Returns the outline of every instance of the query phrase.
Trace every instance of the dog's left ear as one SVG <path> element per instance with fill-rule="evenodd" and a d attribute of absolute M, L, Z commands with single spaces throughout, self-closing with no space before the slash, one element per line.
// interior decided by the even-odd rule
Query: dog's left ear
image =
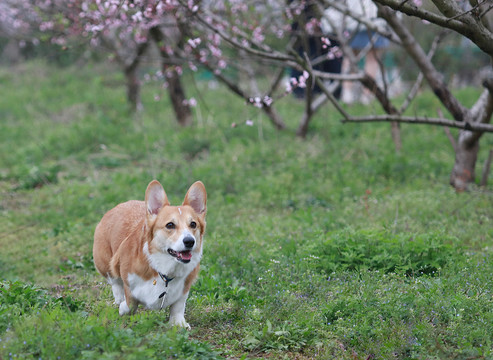
<path fill-rule="evenodd" d="M 152 180 L 149 184 L 146 190 L 145 197 L 145 201 L 147 213 L 148 217 L 155 218 L 161 209 L 165 206 L 169 205 L 169 200 L 168 202 L 167 196 L 161 184 L 156 180 Z"/>
<path fill-rule="evenodd" d="M 183 205 L 188 205 L 192 207 L 199 215 L 205 215 L 206 211 L 206 205 L 207 197 L 206 190 L 204 185 L 201 181 L 197 181 L 190 187 L 186 195 L 184 200 Z"/>

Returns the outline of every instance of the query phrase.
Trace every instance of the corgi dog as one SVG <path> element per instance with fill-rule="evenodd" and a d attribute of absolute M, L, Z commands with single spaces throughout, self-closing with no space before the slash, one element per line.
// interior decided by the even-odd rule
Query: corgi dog
<path fill-rule="evenodd" d="M 202 182 L 197 181 L 190 187 L 181 206 L 171 206 L 162 185 L 158 181 L 154 180 L 149 183 L 145 193 L 145 201 L 132 200 L 118 205 L 104 215 L 95 229 L 93 255 L 95 267 L 111 286 L 115 302 L 119 307 L 119 315 L 135 312 L 139 304 L 151 309 L 160 309 L 170 306 L 169 323 L 174 326 L 190 328 L 184 317 L 185 307 L 190 288 L 198 275 L 204 234 L 206 226 L 206 189 Z"/>

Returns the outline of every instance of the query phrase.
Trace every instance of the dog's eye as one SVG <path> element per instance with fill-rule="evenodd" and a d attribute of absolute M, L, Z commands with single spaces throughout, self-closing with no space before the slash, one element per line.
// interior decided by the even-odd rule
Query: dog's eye
<path fill-rule="evenodd" d="M 165 226 L 167 229 L 175 229 L 175 224 L 172 222 L 167 223 Z"/>
<path fill-rule="evenodd" d="M 190 226 L 192 229 L 196 229 L 197 225 L 196 222 L 192 221 L 190 224 Z"/>

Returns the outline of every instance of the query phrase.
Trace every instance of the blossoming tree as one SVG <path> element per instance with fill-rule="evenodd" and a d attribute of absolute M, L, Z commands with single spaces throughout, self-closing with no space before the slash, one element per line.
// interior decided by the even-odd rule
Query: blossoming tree
<path fill-rule="evenodd" d="M 341 115 L 342 121 L 351 122 L 388 121 L 392 123 L 392 133 L 396 149 L 400 149 L 400 134 L 399 123 L 405 122 L 460 128 L 457 140 L 450 136 L 457 157 L 449 181 L 458 190 L 464 190 L 475 178 L 475 170 L 480 140 L 484 132 L 493 132 L 493 126 L 489 124 L 493 111 L 493 79 L 485 76 L 482 93 L 470 109 L 459 102 L 444 79 L 443 73 L 432 61 L 444 33 L 452 32 L 471 41 L 485 54 L 493 59 L 493 34 L 488 20 L 492 4 L 486 0 L 471 0 L 470 4 L 462 0 L 428 0 L 424 4 L 419 0 L 271 0 L 263 2 L 252 0 L 207 1 L 183 0 L 21 0 L 34 6 L 51 21 L 53 17 L 59 19 L 57 26 L 67 34 L 85 37 L 96 43 L 104 43 L 113 50 L 125 70 L 130 100 L 138 106 L 138 93 L 139 79 L 136 72 L 139 62 L 150 43 L 157 44 L 162 62 L 162 72 L 165 76 L 174 108 L 180 122 L 187 125 L 190 121 L 189 105 L 180 82 L 180 75 L 186 69 L 194 71 L 200 67 L 207 69 L 220 81 L 249 104 L 260 108 L 279 130 L 287 127 L 274 108 L 287 99 L 292 92 L 303 88 L 304 111 L 296 133 L 303 138 L 306 134 L 311 120 L 318 109 L 330 102 Z M 376 45 L 378 37 L 385 38 L 408 55 L 418 69 L 417 75 L 404 100 L 399 103 L 391 97 L 386 73 L 389 69 L 380 61 L 378 75 L 359 69 L 358 64 Z M 340 102 L 338 92 L 342 81 L 358 82 L 373 95 L 385 115 L 354 116 Z M 428 85 L 447 111 L 448 117 L 441 115 L 435 118 L 404 115 L 424 83 Z M 438 34 L 431 45 L 420 44 L 408 26 L 410 17 L 421 19 L 429 31 Z M 366 47 L 356 53 L 350 44 L 356 30 L 349 30 L 349 23 L 356 24 L 356 28 L 371 35 Z M 342 57 L 348 64 L 344 71 L 329 71 L 319 64 Z M 312 48 L 313 42 L 323 50 L 313 53 Z M 282 80 L 287 71 L 291 71 L 288 82 Z M 235 70 L 237 77 L 230 77 L 231 69 Z M 375 11 L 365 11 L 369 3 Z M 330 25 L 330 33 L 325 29 Z"/>

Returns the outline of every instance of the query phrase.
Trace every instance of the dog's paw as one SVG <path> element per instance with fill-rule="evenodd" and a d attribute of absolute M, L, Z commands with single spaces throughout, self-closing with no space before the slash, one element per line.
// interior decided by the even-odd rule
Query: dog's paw
<path fill-rule="evenodd" d="M 170 317 L 169 323 L 171 326 L 175 326 L 184 328 L 188 330 L 192 330 L 191 329 L 190 325 L 186 322 L 184 317 L 172 317 L 171 319 Z"/>
<path fill-rule="evenodd" d="M 120 303 L 119 310 L 119 315 L 121 316 L 129 313 L 130 311 L 130 309 L 127 304 L 126 301 L 124 301 Z"/>
<path fill-rule="evenodd" d="M 124 295 L 122 296 L 116 296 L 114 297 L 114 301 L 113 303 L 117 305 L 119 305 L 126 300 Z"/>

